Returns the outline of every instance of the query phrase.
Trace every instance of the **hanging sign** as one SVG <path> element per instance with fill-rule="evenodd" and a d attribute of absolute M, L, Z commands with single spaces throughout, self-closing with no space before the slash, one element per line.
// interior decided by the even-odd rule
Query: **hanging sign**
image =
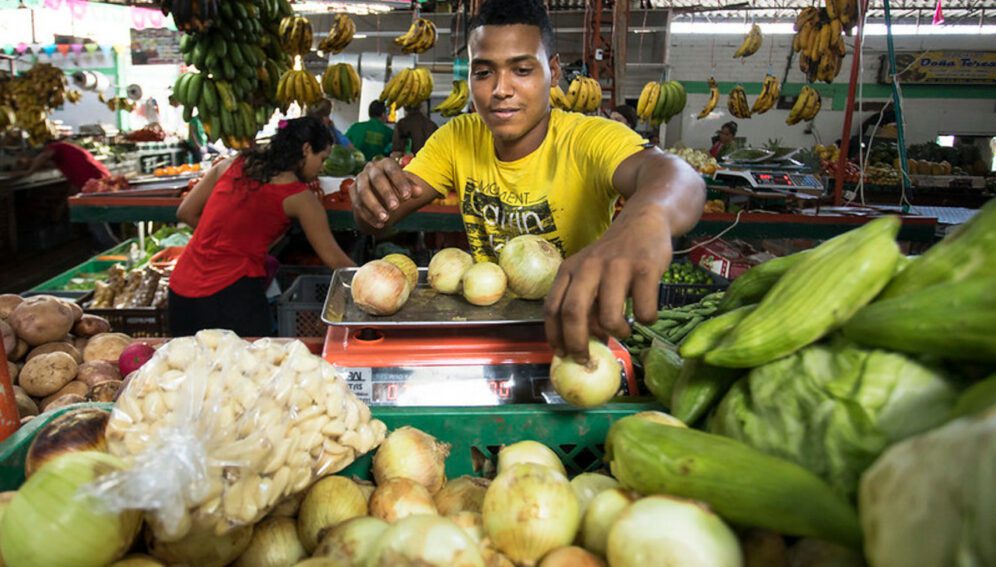
<path fill-rule="evenodd" d="M 938 51 L 914 53 L 896 53 L 896 66 L 900 82 L 906 84 L 939 84 L 952 85 L 956 84 L 989 85 L 996 84 L 996 51 Z M 891 80 L 887 56 L 883 55 L 881 61 L 880 82 L 890 84 Z"/>
<path fill-rule="evenodd" d="M 141 30 L 137 29 L 131 29 L 131 53 L 133 65 L 145 65 L 180 64 L 182 60 L 182 55 L 179 48 L 179 40 L 180 34 L 165 28 L 146 28 Z"/>

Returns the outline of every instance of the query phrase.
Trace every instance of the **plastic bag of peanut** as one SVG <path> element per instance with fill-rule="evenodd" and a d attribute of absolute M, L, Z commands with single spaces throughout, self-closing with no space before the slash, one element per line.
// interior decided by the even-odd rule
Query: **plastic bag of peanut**
<path fill-rule="evenodd" d="M 116 403 L 105 433 L 109 452 L 125 459 L 127 469 L 104 477 L 92 490 L 113 510 L 142 509 L 159 540 L 177 540 L 194 528 L 222 534 L 236 526 L 255 523 L 282 500 L 303 490 L 318 478 L 342 470 L 359 456 L 378 447 L 387 430 L 351 392 L 331 364 L 312 354 L 302 342 L 262 339 L 250 344 L 229 331 L 210 330 L 168 342 L 131 378 Z"/>

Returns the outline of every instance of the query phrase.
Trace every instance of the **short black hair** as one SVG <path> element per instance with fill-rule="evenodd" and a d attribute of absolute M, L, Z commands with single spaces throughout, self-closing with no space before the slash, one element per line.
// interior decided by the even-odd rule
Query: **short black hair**
<path fill-rule="evenodd" d="M 370 119 L 379 118 L 384 116 L 386 112 L 386 107 L 385 103 L 379 100 L 374 100 L 369 104 L 368 111 L 369 117 Z"/>
<path fill-rule="evenodd" d="M 632 106 L 625 104 L 616 107 L 614 110 L 624 117 L 631 128 L 636 128 L 638 121 L 638 116 L 636 110 Z"/>
<path fill-rule="evenodd" d="M 489 25 L 509 25 L 522 24 L 535 26 L 540 30 L 542 42 L 549 58 L 556 54 L 554 30 L 544 3 L 540 0 L 485 0 L 482 4 L 478 15 L 471 20 L 468 29 L 468 33 L 479 27 Z"/>
<path fill-rule="evenodd" d="M 738 124 L 734 121 L 730 121 L 721 125 L 721 129 L 724 128 L 728 129 L 732 135 L 736 136 L 738 129 Z"/>

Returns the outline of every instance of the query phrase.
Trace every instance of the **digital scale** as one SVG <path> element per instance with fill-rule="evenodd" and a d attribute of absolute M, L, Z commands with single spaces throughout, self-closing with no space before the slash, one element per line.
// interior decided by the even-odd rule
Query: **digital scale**
<path fill-rule="evenodd" d="M 426 268 L 420 268 L 420 283 L 401 311 L 391 317 L 375 317 L 362 312 L 352 304 L 349 284 L 357 268 L 337 269 L 333 274 L 322 318 L 329 325 L 323 350 L 323 358 L 338 368 L 353 393 L 369 406 L 489 406 L 530 403 L 561 404 L 566 402 L 554 391 L 549 378 L 549 366 L 554 354 L 545 339 L 540 302 L 506 298 L 489 307 L 472 306 L 461 297 L 438 294 L 425 283 Z M 609 346 L 621 364 L 620 395 L 636 395 L 637 389 L 630 354 L 618 341 L 611 340 Z"/>
<path fill-rule="evenodd" d="M 785 171 L 753 169 L 717 169 L 714 174 L 714 179 L 732 187 L 746 186 L 756 191 L 772 191 L 811 197 L 820 197 L 824 192 L 824 187 L 820 178 L 810 173 Z"/>

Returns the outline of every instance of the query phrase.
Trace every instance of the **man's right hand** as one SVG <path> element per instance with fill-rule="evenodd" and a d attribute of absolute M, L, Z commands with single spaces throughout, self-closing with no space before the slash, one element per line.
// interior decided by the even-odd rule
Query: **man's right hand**
<path fill-rule="evenodd" d="M 407 212 L 426 203 L 426 198 L 435 196 L 429 194 L 430 189 L 423 187 L 408 175 L 394 159 L 385 158 L 374 162 L 367 163 L 350 189 L 350 196 L 355 217 L 359 221 L 376 230 L 386 228 L 392 219 L 396 220 L 398 216 L 396 212 Z"/>

